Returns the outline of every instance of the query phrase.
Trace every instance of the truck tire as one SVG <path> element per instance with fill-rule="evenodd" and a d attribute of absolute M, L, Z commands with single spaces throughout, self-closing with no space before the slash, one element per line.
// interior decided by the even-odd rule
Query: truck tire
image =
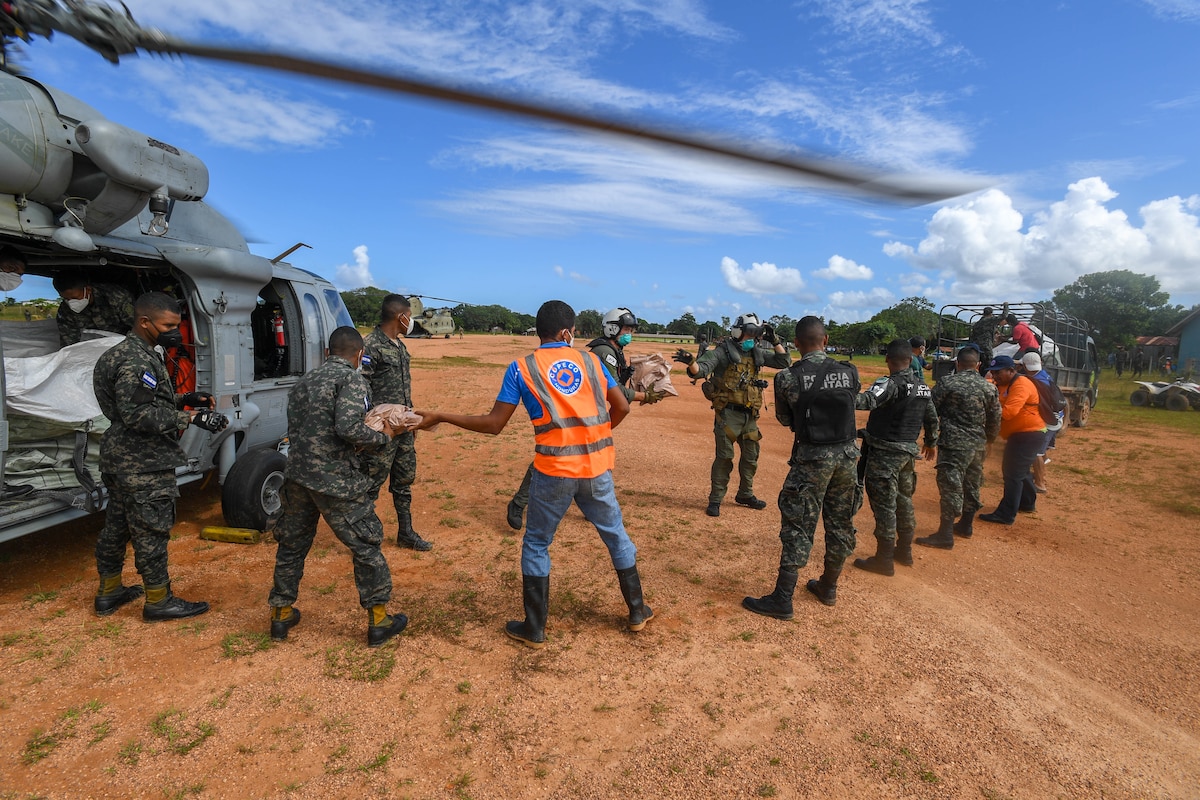
<path fill-rule="evenodd" d="M 1140 388 L 1131 392 L 1130 399 L 1131 405 L 1139 407 L 1145 407 L 1150 405 L 1151 399 L 1149 391 L 1144 388 Z"/>
<path fill-rule="evenodd" d="M 1165 403 L 1167 409 L 1173 411 L 1189 411 L 1190 405 L 1188 398 L 1181 392 L 1176 392 L 1167 396 Z"/>
<path fill-rule="evenodd" d="M 284 479 L 285 456 L 275 450 L 263 449 L 247 453 L 236 460 L 226 477 L 222 492 L 222 510 L 227 525 L 263 531 L 270 530 L 282 511 L 280 492 Z"/>
<path fill-rule="evenodd" d="M 1072 427 L 1086 427 L 1090 418 L 1091 406 L 1086 395 L 1081 396 L 1077 395 L 1072 395 L 1068 398 L 1067 415 L 1067 419 Z"/>

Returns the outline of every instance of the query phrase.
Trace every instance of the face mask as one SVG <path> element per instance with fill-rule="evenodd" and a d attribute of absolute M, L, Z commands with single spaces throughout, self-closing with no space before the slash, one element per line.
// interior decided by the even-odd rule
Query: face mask
<path fill-rule="evenodd" d="M 745 340 L 740 343 L 741 349 L 745 352 L 750 352 L 755 347 L 755 342 L 752 338 L 751 340 Z"/>
<path fill-rule="evenodd" d="M 630 344 L 632 340 L 632 334 L 621 334 L 617 339 L 617 343 L 622 347 L 626 346 Z"/>
<path fill-rule="evenodd" d="M 179 348 L 183 346 L 183 337 L 182 332 L 177 328 L 162 332 L 157 334 L 156 345 L 163 347 L 164 349 Z"/>
<path fill-rule="evenodd" d="M 5 292 L 11 291 L 21 285 L 23 281 L 22 276 L 16 273 L 0 272 L 0 291 Z"/>
<path fill-rule="evenodd" d="M 574 337 L 573 333 L 568 332 L 568 338 L 564 341 L 568 347 L 573 347 Z"/>
<path fill-rule="evenodd" d="M 404 331 L 403 331 L 405 335 L 411 334 L 415 327 L 415 320 L 409 315 Z"/>
<path fill-rule="evenodd" d="M 90 302 L 88 298 L 85 297 L 80 299 L 68 299 L 66 302 L 71 311 L 75 313 L 80 313 L 86 309 Z"/>

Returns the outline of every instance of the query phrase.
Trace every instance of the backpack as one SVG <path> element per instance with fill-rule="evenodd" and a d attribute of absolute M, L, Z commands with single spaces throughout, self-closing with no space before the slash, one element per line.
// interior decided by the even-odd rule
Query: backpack
<path fill-rule="evenodd" d="M 1058 385 L 1052 381 L 1048 383 L 1037 379 L 1031 378 L 1038 392 L 1039 400 L 1039 412 L 1044 422 L 1049 426 L 1060 427 L 1067 405 L 1067 400 Z"/>

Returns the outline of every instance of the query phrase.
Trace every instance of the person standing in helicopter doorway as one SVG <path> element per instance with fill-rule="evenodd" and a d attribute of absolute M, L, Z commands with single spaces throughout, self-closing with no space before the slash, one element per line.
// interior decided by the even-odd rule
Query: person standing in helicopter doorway
<path fill-rule="evenodd" d="M 602 335 L 588 343 L 587 348 L 599 358 L 606 371 L 618 384 L 627 401 L 631 403 L 636 401 L 643 405 L 657 403 L 664 395 L 651 389 L 644 391 L 638 391 L 628 386 L 635 370 L 627 364 L 623 348 L 630 343 L 638 325 L 637 317 L 627 308 L 619 307 L 610 310 L 604 315 L 602 323 Z M 518 491 L 510 501 L 507 508 L 507 521 L 512 530 L 522 529 L 524 512 L 528 503 L 530 486 L 533 474 L 533 463 L 527 469 Z"/>
<path fill-rule="evenodd" d="M 374 404 L 392 403 L 413 407 L 411 384 L 410 356 L 401 339 L 414 329 L 410 300 L 398 294 L 389 294 L 382 300 L 380 322 L 364 339 L 365 352 L 362 361 L 362 373 L 370 386 Z M 396 434 L 385 448 L 367 456 L 366 463 L 376 496 L 385 481 L 390 479 L 389 486 L 397 518 L 397 546 L 420 551 L 430 551 L 434 545 L 413 530 L 411 508 L 411 488 L 416 476 L 417 462 L 415 447 L 415 430 Z"/>
<path fill-rule="evenodd" d="M 759 455 L 761 434 L 756 424 L 762 404 L 762 391 L 768 384 L 758 376 L 763 366 L 786 369 L 791 362 L 786 348 L 769 324 L 763 324 L 755 314 L 749 313 L 737 317 L 728 337 L 698 358 L 683 348 L 677 351 L 674 360 L 685 365 L 689 378 L 713 376 L 711 403 L 714 411 L 715 458 L 711 467 L 710 490 L 706 512 L 710 516 L 717 517 L 732 474 L 735 441 L 742 450 L 738 465 L 739 485 L 734 499 L 737 504 L 756 510 L 763 510 L 767 504 L 755 496 L 753 484 Z"/>

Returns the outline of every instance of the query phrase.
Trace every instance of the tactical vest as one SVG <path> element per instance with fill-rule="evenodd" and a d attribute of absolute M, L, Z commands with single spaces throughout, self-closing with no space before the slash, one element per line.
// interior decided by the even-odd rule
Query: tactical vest
<path fill-rule="evenodd" d="M 885 406 L 874 410 L 870 413 L 866 429 L 868 434 L 875 439 L 896 442 L 915 442 L 923 424 L 927 403 L 932 401 L 931 389 L 925 384 L 916 382 L 911 372 L 906 371 L 889 377 L 898 391 L 897 399 Z"/>
<path fill-rule="evenodd" d="M 595 478 L 614 467 L 615 457 L 606 397 L 607 382 L 598 370 L 602 369 L 594 355 L 566 347 L 544 347 L 517 361 L 518 369 L 527 386 L 541 403 L 545 414 L 533 420 L 535 439 L 534 466 L 545 475 L 572 478 Z"/>
<path fill-rule="evenodd" d="M 801 359 L 788 368 L 796 378 L 799 391 L 791 403 L 792 427 L 797 443 L 816 445 L 832 445 L 852 443 L 856 437 L 855 398 L 860 387 L 857 369 L 852 365 L 827 358 L 820 362 Z"/>
<path fill-rule="evenodd" d="M 762 389 L 755 384 L 763 358 L 757 347 L 748 353 L 742 353 L 727 339 L 722 345 L 731 356 L 730 361 L 721 374 L 713 377 L 712 406 L 717 413 L 732 405 L 745 407 L 757 412 L 762 406 Z"/>
<path fill-rule="evenodd" d="M 618 383 L 623 386 L 627 386 L 633 371 L 628 367 L 622 348 L 615 347 L 609 339 L 602 337 L 598 337 L 587 344 L 587 348 L 595 354 L 607 369 L 611 367 L 610 372 Z M 611 365 L 606 358 L 612 353 L 616 361 L 615 366 Z"/>

